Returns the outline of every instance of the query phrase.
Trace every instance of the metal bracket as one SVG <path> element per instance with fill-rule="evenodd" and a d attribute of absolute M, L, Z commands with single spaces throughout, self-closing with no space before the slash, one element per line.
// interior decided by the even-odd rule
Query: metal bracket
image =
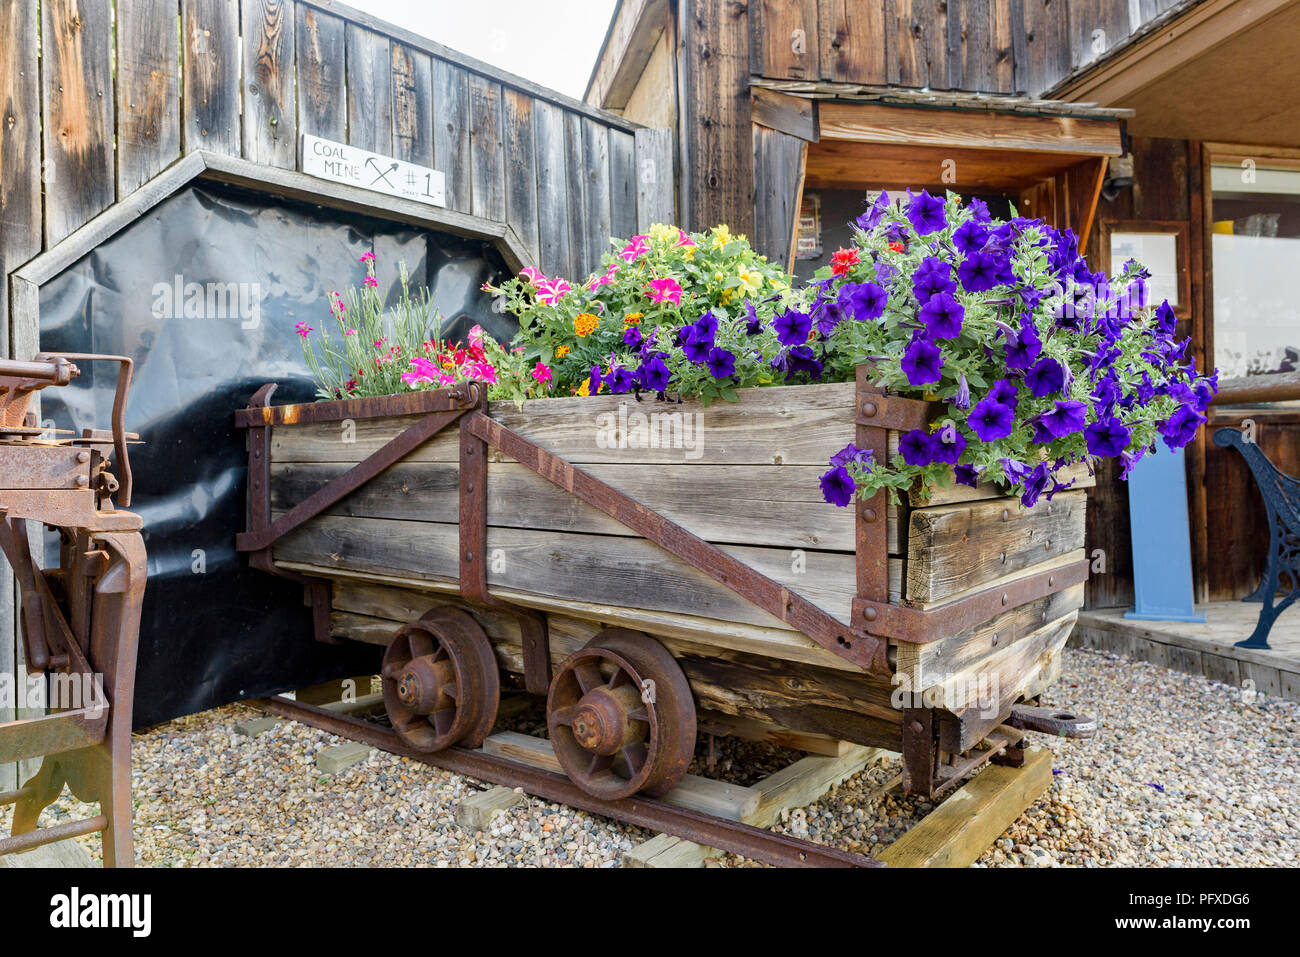
<path fill-rule="evenodd" d="M 1089 738 L 1098 730 L 1095 718 L 1077 714 L 1067 710 L 1018 704 L 1013 706 L 1010 715 L 1003 724 L 1020 730 L 1037 732 L 1061 737 L 1080 738 Z"/>

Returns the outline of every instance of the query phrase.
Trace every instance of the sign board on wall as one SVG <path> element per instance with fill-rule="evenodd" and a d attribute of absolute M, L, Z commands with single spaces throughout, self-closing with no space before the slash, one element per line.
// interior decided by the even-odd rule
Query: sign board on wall
<path fill-rule="evenodd" d="M 302 134 L 301 171 L 316 177 L 445 208 L 445 177 L 443 172 L 308 134 Z"/>

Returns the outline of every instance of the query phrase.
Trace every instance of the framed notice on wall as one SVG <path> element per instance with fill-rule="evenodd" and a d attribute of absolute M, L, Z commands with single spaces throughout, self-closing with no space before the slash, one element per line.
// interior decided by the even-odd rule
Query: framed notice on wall
<path fill-rule="evenodd" d="M 1130 258 L 1142 263 L 1151 273 L 1148 283 L 1149 303 L 1157 305 L 1166 299 L 1179 317 L 1190 317 L 1188 261 L 1188 224 L 1176 221 L 1102 221 L 1100 227 L 1102 270 L 1109 276 L 1114 276 Z"/>
<path fill-rule="evenodd" d="M 312 176 L 440 207 L 445 207 L 445 177 L 443 172 L 304 133 L 301 145 L 301 171 Z"/>

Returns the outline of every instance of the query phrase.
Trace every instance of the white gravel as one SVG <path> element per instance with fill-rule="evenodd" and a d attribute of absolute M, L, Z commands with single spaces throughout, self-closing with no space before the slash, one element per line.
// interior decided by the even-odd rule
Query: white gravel
<path fill-rule="evenodd" d="M 489 785 L 379 751 L 333 777 L 321 774 L 312 762 L 315 752 L 341 739 L 290 721 L 251 739 L 235 733 L 235 722 L 254 716 L 248 707 L 231 706 L 166 723 L 137 735 L 134 752 L 137 860 L 152 866 L 617 866 L 622 853 L 653 835 L 646 831 L 535 799 L 495 818 L 488 832 L 466 833 L 453 820 L 459 800 Z M 1091 741 L 1056 741 L 1053 788 L 990 847 L 977 866 L 1101 866 L 1296 865 L 1300 851 L 1300 781 L 1297 776 L 1300 705 L 1259 694 L 1248 702 L 1240 689 L 1099 652 L 1068 651 L 1064 679 L 1050 692 L 1050 702 L 1098 717 L 1102 729 Z M 878 852 L 928 811 L 929 805 L 882 789 L 897 772 L 896 762 L 885 762 L 857 775 L 815 804 L 790 814 L 778 829 L 855 851 Z M 733 777 L 746 760 L 779 766 L 789 755 L 761 755 L 750 746 L 719 747 L 718 772 Z M 42 819 L 46 824 L 88 813 L 66 794 Z M 752 863 L 726 854 L 710 864 L 743 867 Z M 98 860 L 99 838 L 87 837 L 82 845 Z M 7 832 L 8 810 L 0 818 Z"/>

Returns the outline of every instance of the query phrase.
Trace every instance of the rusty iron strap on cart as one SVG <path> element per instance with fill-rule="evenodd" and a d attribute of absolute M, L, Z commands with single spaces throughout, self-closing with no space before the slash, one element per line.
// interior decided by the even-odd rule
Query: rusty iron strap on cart
<path fill-rule="evenodd" d="M 537 797 L 730 852 L 779 867 L 884 867 L 879 860 L 637 795 L 629 798 L 608 801 L 591 795 L 563 775 L 476 750 L 454 747 L 433 753 L 419 751 L 407 745 L 393 730 L 384 726 L 278 696 L 249 702 L 271 713 L 432 766 L 512 788 L 520 788 Z"/>
<path fill-rule="evenodd" d="M 495 420 L 482 411 L 476 411 L 464 419 L 461 428 L 513 458 L 542 477 L 599 510 L 802 633 L 821 646 L 869 672 L 883 676 L 890 674 L 885 640 L 877 638 L 859 639 L 848 627 L 811 602 L 688 530 Z"/>

